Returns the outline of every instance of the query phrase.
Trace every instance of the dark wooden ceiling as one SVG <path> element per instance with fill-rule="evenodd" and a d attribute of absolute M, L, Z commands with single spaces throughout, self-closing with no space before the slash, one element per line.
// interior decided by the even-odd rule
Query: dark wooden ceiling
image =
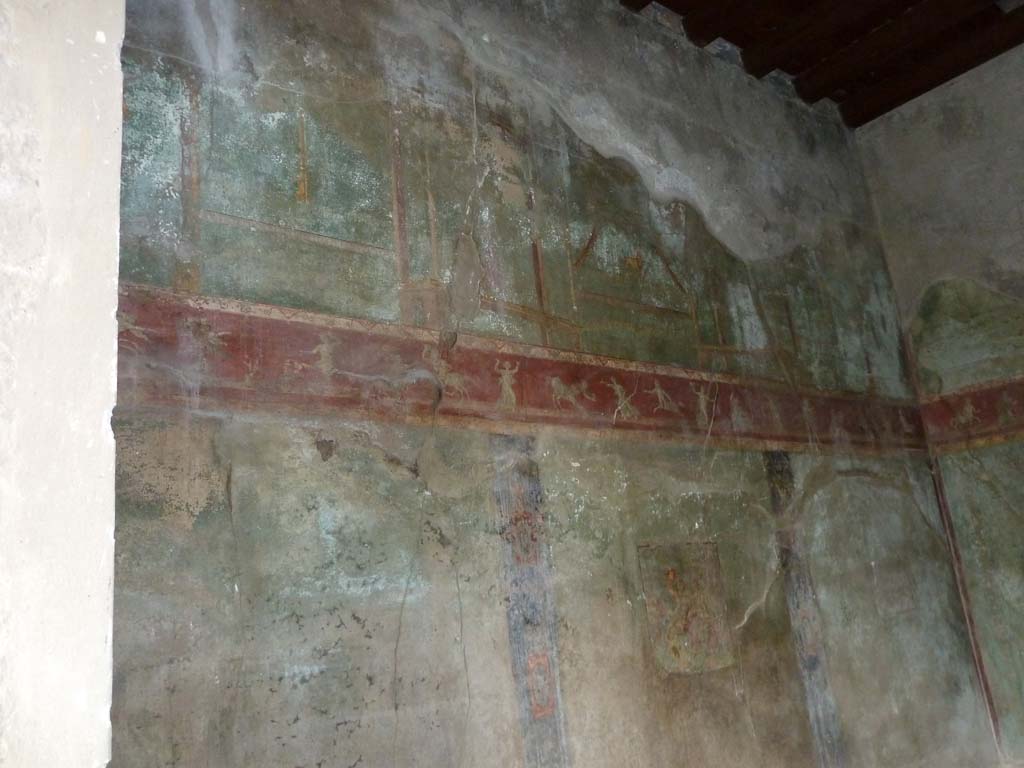
<path fill-rule="evenodd" d="M 759 79 L 777 69 L 791 76 L 799 96 L 811 103 L 828 97 L 837 103 L 847 125 L 858 127 L 1009 49 L 1024 42 L 1024 0 L 659 0 L 661 5 L 681 15 L 683 29 L 691 41 L 702 47 L 721 37 L 741 49 L 744 68 Z M 638 11 L 651 4 L 650 0 L 621 0 L 625 6 Z"/>

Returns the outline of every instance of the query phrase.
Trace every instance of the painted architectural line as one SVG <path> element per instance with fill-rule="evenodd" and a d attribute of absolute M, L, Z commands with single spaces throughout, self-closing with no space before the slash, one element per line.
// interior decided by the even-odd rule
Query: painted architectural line
<path fill-rule="evenodd" d="M 679 441 L 695 445 L 760 450 L 827 451 L 865 453 L 925 449 L 924 429 L 912 403 L 831 393 L 786 390 L 771 382 L 713 375 L 670 366 L 642 364 L 461 335 L 452 348 L 439 343 L 439 335 L 422 329 L 328 316 L 236 301 L 196 297 L 164 290 L 123 284 L 120 305 L 120 407 L 171 406 L 209 410 L 242 409 L 338 414 L 404 422 L 444 424 L 504 434 L 529 432 L 540 426 L 556 426 L 591 433 L 611 433 Z"/>
<path fill-rule="evenodd" d="M 567 745 L 559 675 L 557 635 L 557 615 L 552 584 L 552 564 L 542 507 L 543 495 L 538 467 L 532 456 L 532 438 L 496 435 L 492 439 L 495 466 L 494 495 L 502 544 L 503 570 L 508 597 L 507 619 L 513 678 L 516 684 L 524 749 L 525 767 L 530 768 L 567 768 L 571 764 Z"/>
<path fill-rule="evenodd" d="M 945 487 L 940 455 L 1011 441 L 1024 435 L 1016 404 L 1024 391 L 1024 380 L 1006 380 L 990 382 L 943 395 L 923 396 L 916 373 L 918 367 L 915 361 L 909 368 L 921 408 L 921 417 L 925 427 L 929 453 L 928 462 L 947 547 L 950 555 L 950 564 L 964 620 L 974 668 L 997 754 L 1004 757 L 1000 721 L 983 652 L 979 638 L 962 555 Z"/>
<path fill-rule="evenodd" d="M 803 555 L 801 541 L 795 530 L 788 527 L 776 531 L 776 545 L 784 574 L 783 583 L 800 675 L 803 685 L 818 768 L 843 768 L 847 764 L 842 729 L 829 678 L 824 642 L 824 633 L 810 567 Z M 771 507 L 773 516 L 782 520 L 789 509 L 794 486 L 790 457 L 784 452 L 771 451 L 764 454 L 764 464 L 771 491 Z"/>
<path fill-rule="evenodd" d="M 973 663 L 996 748 L 1002 756 L 1002 742 L 1000 721 L 978 633 L 971 600 L 967 584 L 967 578 L 946 491 L 940 463 L 932 456 L 929 460 L 936 498 L 950 556 L 950 561 L 957 590 L 963 612 Z"/>
<path fill-rule="evenodd" d="M 970 448 L 1003 443 L 1024 438 L 1024 377 L 985 383 L 978 386 L 939 396 L 923 398 L 921 411 L 929 442 L 934 452 L 940 454 L 962 451 Z"/>

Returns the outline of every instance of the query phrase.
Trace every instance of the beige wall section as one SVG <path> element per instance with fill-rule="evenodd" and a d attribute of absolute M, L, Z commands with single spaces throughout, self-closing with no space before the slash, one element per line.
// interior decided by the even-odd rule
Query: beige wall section
<path fill-rule="evenodd" d="M 0 0 L 0 645 L 0 765 L 12 768 L 83 768 L 106 765 L 109 755 L 114 444 L 109 421 L 115 395 L 119 169 L 121 106 L 119 48 L 123 30 L 124 0 Z"/>

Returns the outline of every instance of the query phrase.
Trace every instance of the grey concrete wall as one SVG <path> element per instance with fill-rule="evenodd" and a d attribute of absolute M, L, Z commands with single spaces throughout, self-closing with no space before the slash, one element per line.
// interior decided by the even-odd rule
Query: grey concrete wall
<path fill-rule="evenodd" d="M 21 768 L 44 766 L 75 768 L 106 765 L 110 749 L 111 621 L 113 558 L 113 489 L 114 443 L 109 421 L 115 392 L 117 242 L 121 104 L 120 48 L 124 11 L 119 0 L 64 2 L 0 1 L 0 643 L 0 765 Z"/>

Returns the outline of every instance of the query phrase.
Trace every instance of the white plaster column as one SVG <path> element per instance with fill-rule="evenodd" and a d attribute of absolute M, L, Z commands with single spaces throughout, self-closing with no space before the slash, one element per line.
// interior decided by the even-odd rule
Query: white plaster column
<path fill-rule="evenodd" d="M 7 768 L 83 768 L 107 765 L 110 751 L 111 644 L 114 510 L 114 445 L 110 424 L 116 385 L 116 327 L 121 101 L 120 47 L 124 23 L 124 0 L 0 0 L 0 766 Z"/>

